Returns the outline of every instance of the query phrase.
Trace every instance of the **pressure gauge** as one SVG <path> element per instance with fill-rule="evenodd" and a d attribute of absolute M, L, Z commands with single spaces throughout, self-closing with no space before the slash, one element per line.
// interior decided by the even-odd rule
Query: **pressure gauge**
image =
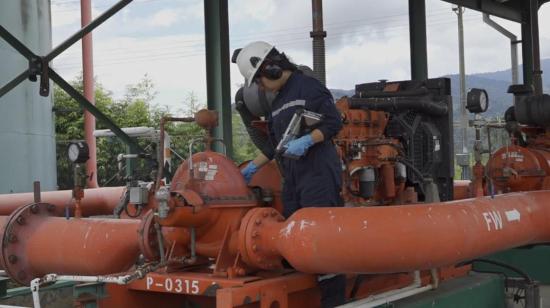
<path fill-rule="evenodd" d="M 68 158 L 74 163 L 82 163 L 86 162 L 89 158 L 89 150 L 88 145 L 84 142 L 73 142 L 69 144 L 68 149 Z"/>
<path fill-rule="evenodd" d="M 485 112 L 488 108 L 489 104 L 489 100 L 487 92 L 483 89 L 472 88 L 467 95 L 467 100 L 466 109 L 471 113 L 481 113 Z"/>

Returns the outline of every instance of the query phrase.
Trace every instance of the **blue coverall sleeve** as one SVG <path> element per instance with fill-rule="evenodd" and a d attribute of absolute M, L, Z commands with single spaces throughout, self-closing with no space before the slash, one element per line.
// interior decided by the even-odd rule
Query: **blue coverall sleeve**
<path fill-rule="evenodd" d="M 323 134 L 325 140 L 329 140 L 338 134 L 342 127 L 342 118 L 339 112 L 336 107 L 332 96 L 330 92 L 326 89 L 321 89 L 315 94 L 311 96 L 311 98 L 307 100 L 306 105 L 306 109 L 315 112 L 322 114 L 324 117 L 322 123 L 317 127 Z"/>

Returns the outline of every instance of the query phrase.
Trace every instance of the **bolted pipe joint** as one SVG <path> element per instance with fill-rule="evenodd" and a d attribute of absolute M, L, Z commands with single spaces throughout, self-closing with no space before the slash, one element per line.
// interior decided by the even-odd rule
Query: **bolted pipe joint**
<path fill-rule="evenodd" d="M 244 217 L 241 222 L 241 226 L 239 232 L 239 251 L 243 261 L 248 265 L 257 268 L 270 270 L 274 270 L 283 268 L 282 263 L 282 256 L 275 250 L 269 248 L 267 243 L 276 238 L 272 236 L 268 230 L 272 228 L 276 228 L 284 222 L 284 218 L 279 212 L 272 208 L 256 208 L 249 211 Z"/>
<path fill-rule="evenodd" d="M 170 198 L 170 193 L 169 189 L 165 186 L 159 188 L 157 192 L 155 194 L 155 198 L 158 203 L 157 212 L 158 210 L 158 215 L 160 219 L 166 219 L 168 216 L 170 209 L 168 202 Z"/>

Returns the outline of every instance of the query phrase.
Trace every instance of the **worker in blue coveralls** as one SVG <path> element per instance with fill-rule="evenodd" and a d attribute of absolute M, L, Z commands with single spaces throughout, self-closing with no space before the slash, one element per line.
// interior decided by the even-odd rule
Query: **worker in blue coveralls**
<path fill-rule="evenodd" d="M 269 133 L 267 137 L 273 146 L 278 144 L 298 107 L 309 111 L 321 114 L 323 118 L 321 122 L 313 131 L 289 142 L 285 153 L 298 159 L 286 158 L 284 154 L 278 157 L 284 181 L 282 195 L 284 210 L 283 215 L 287 218 L 300 208 L 325 206 L 330 207 L 342 206 L 343 202 L 340 195 L 341 189 L 341 164 L 332 140 L 342 127 L 342 118 L 335 106 L 331 93 L 323 84 L 316 79 L 305 75 L 282 53 L 269 43 L 258 41 L 249 44 L 234 53 L 233 58 L 245 80 L 245 87 L 249 87 L 256 82 L 262 90 L 276 94 L 265 116 L 268 122 Z M 321 307 L 333 307 L 345 303 L 345 275 L 320 275 Z M 248 183 L 254 174 L 264 165 L 275 158 L 275 151 L 263 151 L 241 171 Z"/>

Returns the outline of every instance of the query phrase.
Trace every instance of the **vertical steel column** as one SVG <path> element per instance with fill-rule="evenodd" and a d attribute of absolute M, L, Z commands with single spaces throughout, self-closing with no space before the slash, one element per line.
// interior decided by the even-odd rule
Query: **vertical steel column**
<path fill-rule="evenodd" d="M 522 42 L 523 72 L 523 83 L 527 85 L 532 85 L 535 90 L 537 94 L 537 85 L 538 81 L 536 75 L 536 71 L 540 71 L 540 57 L 538 38 L 538 5 L 537 1 L 528 0 L 523 2 L 523 20 L 521 24 Z M 536 28 L 536 35 L 532 32 Z M 539 89 L 542 93 L 542 84 Z M 536 63 L 538 62 L 539 63 L 538 69 Z M 539 76 L 539 81 L 540 80 L 540 73 Z M 537 62 L 537 58 L 539 58 Z"/>
<path fill-rule="evenodd" d="M 89 147 L 89 159 L 86 163 L 87 181 L 87 188 L 98 188 L 97 175 L 97 158 L 96 139 L 93 134 L 96 126 L 95 118 L 89 111 L 85 110 L 84 115 L 84 122 L 85 140 Z M 83 75 L 83 82 L 84 96 L 93 104 L 95 104 L 94 75 L 93 64 L 93 43 L 92 32 L 82 38 L 82 53 Z M 92 20 L 92 5 L 91 0 L 81 0 L 81 24 L 83 28 L 89 24 Z"/>
<path fill-rule="evenodd" d="M 219 125 L 214 131 L 215 138 L 223 139 L 227 149 L 227 155 L 231 157 L 233 150 L 232 138 L 230 80 L 230 70 L 229 65 L 230 55 L 229 51 L 228 8 L 227 0 L 204 0 L 205 20 L 205 34 L 206 56 L 207 82 L 207 94 L 208 108 L 219 112 Z M 214 149 L 219 152 L 223 152 L 223 146 L 218 143 L 214 143 Z"/>
<path fill-rule="evenodd" d="M 325 51 L 325 41 L 324 39 L 327 35 L 323 28 L 323 17 L 322 0 L 312 0 L 312 17 L 313 29 L 310 33 L 310 36 L 313 40 L 312 44 L 313 50 L 313 67 L 314 73 L 318 80 L 326 86 Z"/>
<path fill-rule="evenodd" d="M 424 80 L 428 79 L 427 41 L 426 34 L 426 9 L 425 0 L 409 0 L 409 23 L 410 45 L 411 71 L 411 78 L 414 80 Z"/>
<path fill-rule="evenodd" d="M 533 74 L 533 83 L 536 95 L 543 95 L 542 72 L 540 60 L 540 48 L 539 27 L 538 16 L 539 4 L 539 0 L 529 0 L 530 20 L 530 28 L 532 47 Z"/>
<path fill-rule="evenodd" d="M 461 180 L 467 180 L 471 178 L 470 171 L 470 156 L 468 150 L 468 115 L 466 107 L 467 100 L 466 87 L 465 57 L 464 52 L 464 38 L 463 15 L 465 10 L 462 6 L 453 7 L 453 11 L 457 14 L 459 55 L 459 71 L 460 93 L 460 111 L 461 117 L 460 122 L 460 126 L 462 141 L 462 153 L 457 155 L 463 158 L 459 160 L 459 164 L 461 167 Z"/>

